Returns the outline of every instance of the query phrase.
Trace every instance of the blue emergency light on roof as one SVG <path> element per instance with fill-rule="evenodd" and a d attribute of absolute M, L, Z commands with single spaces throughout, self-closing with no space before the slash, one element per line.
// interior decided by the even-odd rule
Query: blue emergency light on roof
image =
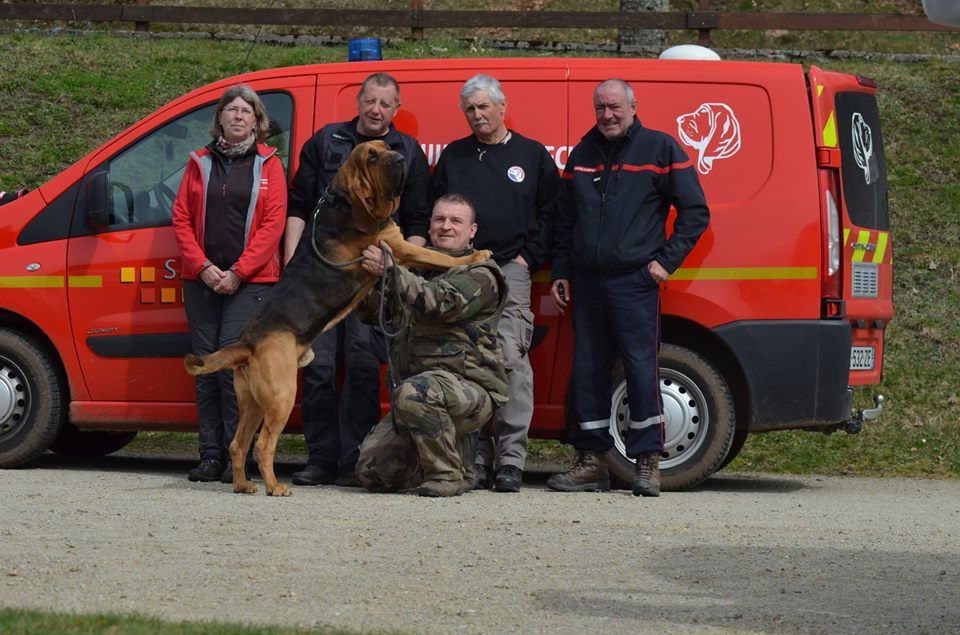
<path fill-rule="evenodd" d="M 348 41 L 348 61 L 369 61 L 382 59 L 381 42 L 379 38 L 354 38 Z"/>

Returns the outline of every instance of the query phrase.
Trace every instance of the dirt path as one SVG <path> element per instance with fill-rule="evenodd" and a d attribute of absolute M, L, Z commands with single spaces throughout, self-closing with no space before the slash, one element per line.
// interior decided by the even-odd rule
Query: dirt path
<path fill-rule="evenodd" d="M 767 633 L 955 632 L 960 622 L 960 481 L 723 475 L 696 492 L 640 500 L 623 491 L 598 494 L 559 494 L 545 491 L 542 474 L 526 474 L 530 484 L 517 496 L 478 491 L 455 499 L 433 500 L 404 495 L 371 495 L 342 488 L 297 488 L 289 499 L 233 495 L 227 485 L 190 484 L 183 476 L 192 463 L 182 460 L 119 456 L 82 463 L 46 455 L 33 469 L 0 471 L 0 605 L 86 612 L 138 612 L 172 620 L 208 620 L 438 633 L 710 632 L 731 630 Z"/>

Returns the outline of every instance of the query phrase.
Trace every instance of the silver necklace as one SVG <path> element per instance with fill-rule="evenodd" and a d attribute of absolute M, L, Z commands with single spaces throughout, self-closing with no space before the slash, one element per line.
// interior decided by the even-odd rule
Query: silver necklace
<path fill-rule="evenodd" d="M 504 144 L 510 139 L 512 133 L 508 129 L 503 137 L 498 141 L 492 144 L 484 144 L 489 146 Z M 480 144 L 477 147 L 478 156 L 478 160 L 482 162 L 484 155 L 487 153 L 487 149 L 482 148 Z"/>

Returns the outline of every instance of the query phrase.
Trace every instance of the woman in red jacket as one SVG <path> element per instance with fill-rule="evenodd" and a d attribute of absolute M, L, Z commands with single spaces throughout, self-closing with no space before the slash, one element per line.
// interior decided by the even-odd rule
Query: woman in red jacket
<path fill-rule="evenodd" d="M 240 85 L 229 88 L 219 100 L 210 130 L 213 142 L 191 153 L 173 210 L 173 227 L 182 257 L 184 299 L 194 354 L 205 356 L 237 340 L 245 321 L 267 300 L 272 287 L 279 277 L 281 262 L 279 247 L 285 224 L 287 195 L 285 174 L 276 150 L 260 142 L 268 136 L 269 118 L 259 96 L 248 86 Z M 200 462 L 188 475 L 189 481 L 233 481 L 228 449 L 237 428 L 238 412 L 231 371 L 196 377 Z"/>

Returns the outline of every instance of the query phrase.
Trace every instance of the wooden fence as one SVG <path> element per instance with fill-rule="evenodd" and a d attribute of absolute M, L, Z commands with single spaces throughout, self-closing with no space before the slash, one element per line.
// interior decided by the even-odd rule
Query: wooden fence
<path fill-rule="evenodd" d="M 0 20 L 133 23 L 136 30 L 149 31 L 150 23 L 260 25 L 289 25 L 331 27 L 409 28 L 414 39 L 422 38 L 425 29 L 501 28 L 558 29 L 567 28 L 697 30 L 701 44 L 709 44 L 711 31 L 720 29 L 731 30 L 956 31 L 960 29 L 931 23 L 924 15 L 831 13 L 719 12 L 710 10 L 710 0 L 700 0 L 696 12 L 565 11 L 489 11 L 427 10 L 423 8 L 423 0 L 411 0 L 409 10 L 297 9 L 271 8 L 257 9 L 152 5 L 149 0 L 137 0 L 137 4 L 58 4 L 24 3 L 0 4 Z"/>

